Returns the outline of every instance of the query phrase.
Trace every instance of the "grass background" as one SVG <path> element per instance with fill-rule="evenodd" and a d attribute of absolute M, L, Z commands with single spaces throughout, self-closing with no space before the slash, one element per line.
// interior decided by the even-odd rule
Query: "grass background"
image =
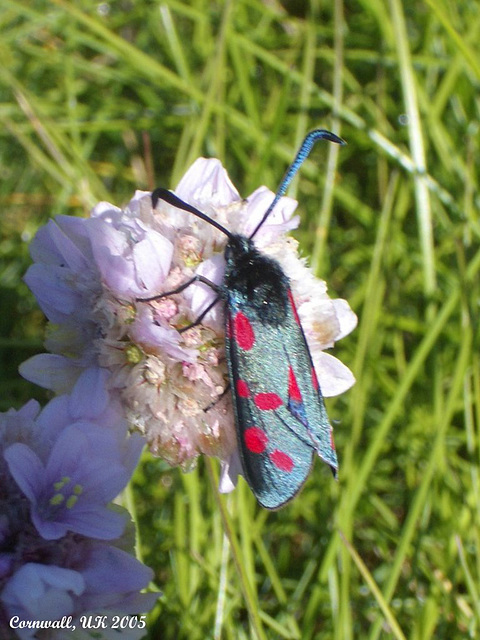
<path fill-rule="evenodd" d="M 220 157 L 243 196 L 264 183 L 274 190 L 306 131 L 318 126 L 329 128 L 348 140 L 348 146 L 318 145 L 289 194 L 299 199 L 302 224 L 297 235 L 317 274 L 327 280 L 332 296 L 346 297 L 360 318 L 357 331 L 337 345 L 334 353 L 355 372 L 357 385 L 341 398 L 328 402 L 341 464 L 339 484 L 319 462 L 303 492 L 292 505 L 275 514 L 260 510 L 244 484 L 220 503 L 214 489 L 219 465 L 204 460 L 187 476 L 146 454 L 132 484 L 143 556 L 164 594 L 149 618 L 149 639 L 292 638 L 330 640 L 405 638 L 480 638 L 479 333 L 479 193 L 477 159 L 479 151 L 480 5 L 473 0 L 264 1 L 156 0 L 97 2 L 2 0 L 0 19 L 0 166 L 0 321 L 1 411 L 44 393 L 20 379 L 15 369 L 21 361 L 42 349 L 43 317 L 21 279 L 29 264 L 28 243 L 38 227 L 55 214 L 85 215 L 100 198 L 123 205 L 138 187 L 173 186 L 197 155 Z"/>

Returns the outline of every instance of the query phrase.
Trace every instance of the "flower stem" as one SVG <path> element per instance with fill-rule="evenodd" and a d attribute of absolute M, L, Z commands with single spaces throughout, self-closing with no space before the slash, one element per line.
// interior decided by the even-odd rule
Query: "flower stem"
<path fill-rule="evenodd" d="M 255 636 L 259 640 L 267 640 L 260 617 L 258 609 L 258 605 L 251 586 L 249 582 L 242 562 L 239 544 L 235 534 L 232 522 L 224 501 L 218 492 L 216 475 L 213 466 L 213 462 L 209 457 L 205 456 L 205 462 L 212 487 L 214 496 L 220 511 L 220 513 L 225 533 L 229 541 L 233 559 L 236 567 L 250 620 Z"/>

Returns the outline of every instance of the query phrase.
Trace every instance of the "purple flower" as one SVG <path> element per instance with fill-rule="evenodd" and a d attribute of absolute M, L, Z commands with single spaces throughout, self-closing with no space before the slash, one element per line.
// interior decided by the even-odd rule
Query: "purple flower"
<path fill-rule="evenodd" d="M 78 569 L 84 579 L 86 588 L 79 601 L 82 610 L 112 610 L 133 614 L 149 610 L 155 603 L 159 593 L 147 594 L 138 593 L 153 579 L 153 571 L 141 563 L 125 551 L 110 544 L 94 543 L 89 545 L 88 553 L 83 557 Z"/>
<path fill-rule="evenodd" d="M 104 284 L 113 294 L 129 299 L 142 295 L 145 291 L 160 287 L 165 280 L 170 267 L 173 251 L 173 244 L 160 233 L 148 227 L 139 219 L 130 215 L 128 209 L 125 215 L 120 209 L 106 203 L 100 203 L 92 212 L 92 217 L 86 226 L 88 232 L 95 261 Z M 129 207 L 133 209 L 144 194 L 137 192 Z"/>
<path fill-rule="evenodd" d="M 38 427 L 45 423 L 45 416 L 39 418 L 36 432 L 28 443 L 16 442 L 5 448 L 3 452 L 10 474 L 30 503 L 32 520 L 39 534 L 47 540 L 58 539 L 70 531 L 102 539 L 116 539 L 122 532 L 125 524 L 123 516 L 110 508 L 109 504 L 127 484 L 140 454 L 142 441 L 138 434 L 126 439 L 127 427 L 120 413 L 108 405 L 108 395 L 104 387 L 104 371 L 87 370 L 80 377 L 71 396 L 57 399 L 43 412 L 48 414 L 49 423 L 43 431 L 38 432 Z"/>
<path fill-rule="evenodd" d="M 74 384 L 85 367 L 83 361 L 71 360 L 61 354 L 51 354 L 38 354 L 23 362 L 19 367 L 19 372 L 24 378 L 37 385 L 51 390 L 59 394 L 66 393 L 73 388 Z"/>
<path fill-rule="evenodd" d="M 66 568 L 35 563 L 27 563 L 20 568 L 7 582 L 0 594 L 0 601 L 10 617 L 17 616 L 22 620 L 30 621 L 39 620 L 45 620 L 52 621 L 73 614 L 75 610 L 75 598 L 81 595 L 85 590 L 85 581 L 80 573 Z M 23 632 L 20 637 L 33 637 L 35 630 Z"/>
<path fill-rule="evenodd" d="M 178 361 L 194 361 L 197 353 L 182 346 L 182 342 L 181 337 L 177 330 L 167 326 L 162 326 L 162 322 L 155 322 L 155 309 L 145 305 L 138 312 L 129 332 L 130 336 L 135 344 L 139 345 L 147 353 L 150 349 L 157 350 L 161 349 L 164 353 Z"/>
<path fill-rule="evenodd" d="M 64 539 L 64 550 L 56 559 L 64 566 L 48 565 L 32 562 L 26 563 L 13 574 L 0 592 L 0 624 L 16 616 L 23 621 L 59 621 L 70 615 L 78 631 L 49 629 L 48 640 L 64 640 L 66 632 L 71 638 L 83 638 L 78 616 L 91 614 L 100 615 L 124 614 L 133 615 L 152 609 L 158 597 L 158 593 L 139 593 L 153 579 L 153 572 L 129 554 L 115 546 L 86 539 Z M 22 640 L 34 637 L 35 629 L 17 629 L 17 634 Z M 129 630 L 128 640 L 144 637 L 144 630 Z"/>
<path fill-rule="evenodd" d="M 92 314 L 92 308 L 102 289 L 99 272 L 95 264 L 92 251 L 82 219 L 59 216 L 38 231 L 30 246 L 31 255 L 35 262 L 26 273 L 25 280 L 35 295 L 48 320 L 52 323 L 46 339 L 46 347 L 53 354 L 43 354 L 30 359 L 19 368 L 23 376 L 41 386 L 52 389 L 57 393 L 65 393 L 71 390 L 82 370 L 97 363 L 95 345 L 98 329 L 98 324 Z"/>
<path fill-rule="evenodd" d="M 65 616 L 94 612 L 114 612 L 137 613 L 151 608 L 159 594 L 140 594 L 152 579 L 152 572 L 129 553 L 135 535 L 126 510 L 110 503 L 124 487 L 135 469 L 144 441 L 137 433 L 129 437 L 119 402 L 112 399 L 105 385 L 108 373 L 97 368 L 89 368 L 81 374 L 71 394 L 54 398 L 41 412 L 38 403 L 31 401 L 18 411 L 11 410 L 0 416 L 0 605 L 0 628 L 9 628 L 7 621 L 15 615 L 24 620 L 58 620 Z M 19 638 L 32 638 L 36 630 L 16 629 Z M 62 640 L 65 632 L 49 630 L 48 639 Z M 140 630 L 130 637 L 141 637 Z"/>
<path fill-rule="evenodd" d="M 56 442 L 45 466 L 31 448 L 24 444 L 19 443 L 12 445 L 3 453 L 12 476 L 31 504 L 31 516 L 34 524 L 41 536 L 48 540 L 60 538 L 70 531 L 103 539 L 114 539 L 122 533 L 125 524 L 122 516 L 108 508 L 108 504 L 119 492 L 129 479 L 128 474 L 118 461 L 102 461 L 102 455 L 108 459 L 109 445 L 113 443 L 111 438 L 98 438 L 90 432 L 90 439 L 80 428 L 72 426 L 66 428 Z"/>

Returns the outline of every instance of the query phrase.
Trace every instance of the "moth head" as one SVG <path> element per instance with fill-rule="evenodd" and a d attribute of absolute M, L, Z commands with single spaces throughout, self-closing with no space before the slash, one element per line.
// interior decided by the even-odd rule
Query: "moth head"
<path fill-rule="evenodd" d="M 240 234 L 232 234 L 227 243 L 224 254 L 225 259 L 228 265 L 235 262 L 255 250 L 254 244 L 252 240 Z"/>

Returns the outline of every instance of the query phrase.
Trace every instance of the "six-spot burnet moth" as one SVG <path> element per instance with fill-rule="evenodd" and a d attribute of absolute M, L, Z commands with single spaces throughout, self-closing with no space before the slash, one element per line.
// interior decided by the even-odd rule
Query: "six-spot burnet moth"
<path fill-rule="evenodd" d="M 222 299 L 225 304 L 225 349 L 234 408 L 238 447 L 244 475 L 259 504 L 268 509 L 279 509 L 297 494 L 309 475 L 316 453 L 330 466 L 336 477 L 338 465 L 329 422 L 311 357 L 295 306 L 288 278 L 278 262 L 258 250 L 254 243 L 254 237 L 280 199 L 317 140 L 322 139 L 344 145 L 343 139 L 325 130 L 314 130 L 307 135 L 281 183 L 270 206 L 250 237 L 233 233 L 191 205 L 181 200 L 170 191 L 160 188 L 152 193 L 153 208 L 161 199 L 204 220 L 224 233 L 228 239 L 224 254 L 226 266 L 223 284 L 219 286 L 200 275 L 195 276 L 174 290 L 142 301 L 157 299 L 179 293 L 194 282 L 202 282 L 216 291 L 217 297 L 186 330 L 199 324 L 211 308 Z"/>

